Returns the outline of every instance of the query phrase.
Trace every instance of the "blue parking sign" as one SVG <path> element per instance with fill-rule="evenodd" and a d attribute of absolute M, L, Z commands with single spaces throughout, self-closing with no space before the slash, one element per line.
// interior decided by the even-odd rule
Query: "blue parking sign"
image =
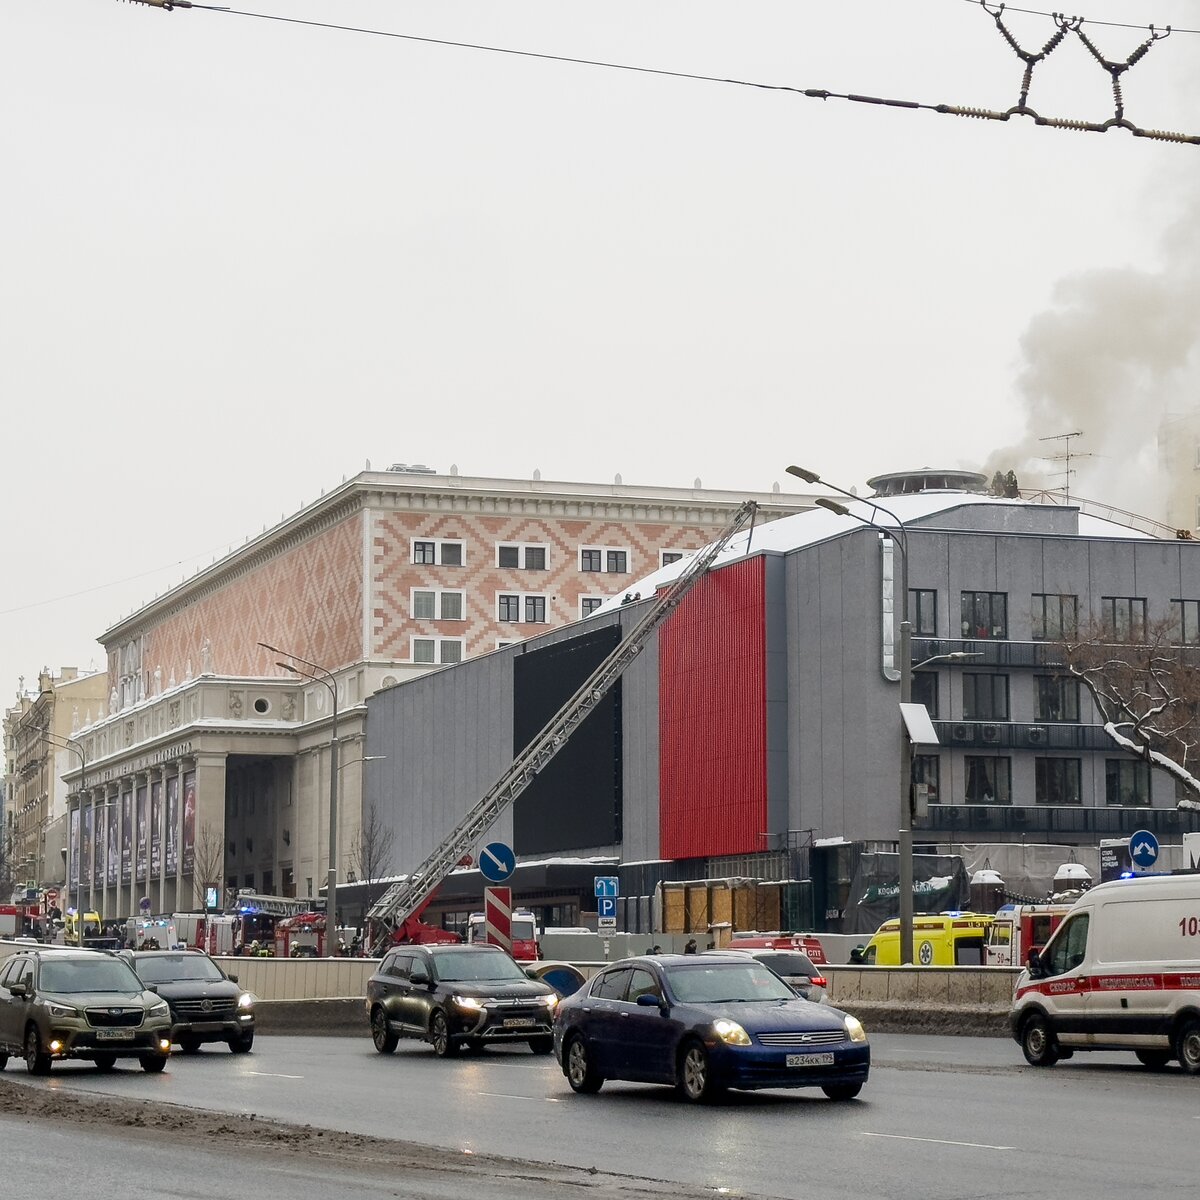
<path fill-rule="evenodd" d="M 598 898 L 597 911 L 599 917 L 610 917 L 615 918 L 617 914 L 617 899 L 613 897 L 603 897 Z"/>

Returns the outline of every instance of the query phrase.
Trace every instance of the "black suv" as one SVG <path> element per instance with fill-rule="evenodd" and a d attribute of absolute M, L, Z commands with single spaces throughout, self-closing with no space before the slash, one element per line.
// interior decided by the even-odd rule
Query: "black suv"
<path fill-rule="evenodd" d="M 30 1074 L 47 1074 L 54 1060 L 69 1058 L 91 1059 L 100 1070 L 111 1070 L 118 1058 L 137 1058 L 145 1072 L 161 1072 L 168 1059 L 171 1042 L 171 1018 L 168 1004 L 144 984 L 128 963 L 108 951 L 45 949 L 17 953 L 0 966 L 0 1070 L 11 1056 L 23 1056 Z"/>
<path fill-rule="evenodd" d="M 239 986 L 236 976 L 226 975 L 205 952 L 197 950 L 182 951 L 126 951 L 121 956 L 128 959 L 144 983 L 152 986 L 169 1005 L 173 1024 L 171 1037 L 184 1053 L 195 1053 L 203 1043 L 225 1042 L 233 1053 L 246 1053 L 252 1049 L 255 1028 L 254 997 Z"/>
<path fill-rule="evenodd" d="M 502 948 L 485 946 L 401 946 L 389 951 L 367 984 L 366 1010 L 375 1047 L 381 1053 L 393 1053 L 401 1036 L 428 1040 L 439 1057 L 453 1056 L 462 1045 L 477 1052 L 489 1043 L 526 1041 L 535 1054 L 549 1054 L 553 1051 L 552 1019 L 558 996 L 552 986 L 530 978 Z"/>

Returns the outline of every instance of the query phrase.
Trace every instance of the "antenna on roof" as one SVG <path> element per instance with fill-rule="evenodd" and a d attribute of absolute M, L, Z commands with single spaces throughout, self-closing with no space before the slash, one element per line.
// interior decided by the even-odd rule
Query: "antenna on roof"
<path fill-rule="evenodd" d="M 1095 456 L 1089 452 L 1072 454 L 1070 447 L 1071 439 L 1084 436 L 1082 431 L 1074 431 L 1059 435 L 1052 435 L 1037 439 L 1041 441 L 1061 441 L 1065 444 L 1063 453 L 1050 456 L 1040 456 L 1046 461 L 1061 462 L 1065 464 L 1063 472 L 1057 472 L 1065 477 L 1064 495 L 1066 502 L 1070 502 L 1070 480 L 1075 471 L 1070 465 L 1072 458 Z"/>

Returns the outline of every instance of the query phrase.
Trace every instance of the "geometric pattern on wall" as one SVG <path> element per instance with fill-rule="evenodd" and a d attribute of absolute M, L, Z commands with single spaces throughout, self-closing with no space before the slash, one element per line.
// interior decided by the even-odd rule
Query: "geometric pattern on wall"
<path fill-rule="evenodd" d="M 144 674 L 161 667 L 164 688 L 172 675 L 182 684 L 189 661 L 194 676 L 202 671 L 202 642 L 209 640 L 212 671 L 218 674 L 278 676 L 275 658 L 255 645 L 263 640 L 333 669 L 362 659 L 362 512 L 281 552 L 212 593 L 197 599 L 146 632 L 142 665 Z M 111 673 L 115 655 L 109 654 Z"/>
<path fill-rule="evenodd" d="M 374 514 L 372 560 L 373 658 L 409 661 L 412 637 L 464 638 L 464 658 L 496 649 L 497 640 L 519 640 L 580 619 L 580 597 L 617 595 L 660 565 L 660 550 L 693 550 L 713 540 L 719 526 L 624 520 L 378 511 Z M 465 592 L 465 620 L 419 620 L 410 615 L 412 589 L 461 590 Z M 499 622 L 495 597 L 500 593 L 546 596 L 546 624 Z M 465 561 L 462 567 L 416 564 L 411 561 L 411 538 L 463 540 Z M 546 570 L 497 568 L 496 545 L 531 542 L 548 547 Z M 582 572 L 579 568 L 579 548 L 587 545 L 629 549 L 628 573 Z"/>

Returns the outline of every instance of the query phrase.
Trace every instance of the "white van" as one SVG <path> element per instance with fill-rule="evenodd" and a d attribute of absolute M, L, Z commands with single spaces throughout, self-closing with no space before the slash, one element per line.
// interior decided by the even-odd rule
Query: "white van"
<path fill-rule="evenodd" d="M 1188 1074 L 1200 1074 L 1200 873 L 1121 879 L 1097 886 L 1077 900 L 1041 952 L 1031 952 L 1029 966 L 1017 979 L 1009 1025 L 1030 1064 L 1047 1067 L 1079 1050 L 1131 1050 L 1144 1065 L 1159 1069 L 1174 1057 Z"/>

